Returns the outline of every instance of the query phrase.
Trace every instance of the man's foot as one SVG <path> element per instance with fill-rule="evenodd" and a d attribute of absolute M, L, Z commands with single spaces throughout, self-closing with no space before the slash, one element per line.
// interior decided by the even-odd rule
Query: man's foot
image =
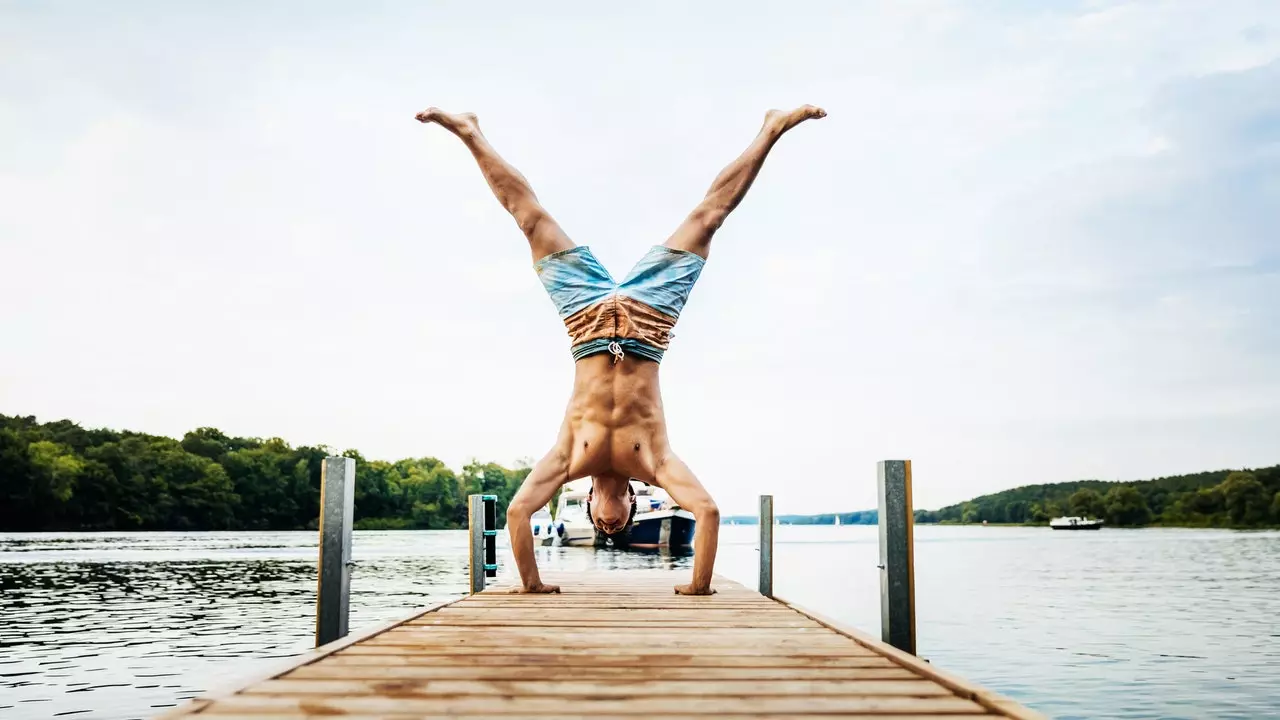
<path fill-rule="evenodd" d="M 477 116 L 473 113 L 463 113 L 451 114 L 434 107 L 430 107 L 415 116 L 417 120 L 423 123 L 436 123 L 457 135 L 464 135 L 479 133 Z"/>
<path fill-rule="evenodd" d="M 539 583 L 529 587 L 514 588 L 509 592 L 512 594 L 541 594 L 560 593 L 560 586 Z"/>
<path fill-rule="evenodd" d="M 793 110 L 787 111 L 775 109 L 767 111 L 764 126 L 780 134 L 789 130 L 802 122 L 811 119 L 823 119 L 827 114 L 825 110 L 813 105 L 805 105 Z"/>
<path fill-rule="evenodd" d="M 681 595 L 696 595 L 703 596 L 715 594 L 717 591 L 709 587 L 698 589 L 691 584 L 675 586 L 675 593 Z"/>

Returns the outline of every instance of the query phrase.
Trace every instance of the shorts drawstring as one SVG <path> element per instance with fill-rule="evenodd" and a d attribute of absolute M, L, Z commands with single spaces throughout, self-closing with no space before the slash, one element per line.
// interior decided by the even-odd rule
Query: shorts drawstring
<path fill-rule="evenodd" d="M 613 364 L 616 364 L 620 360 L 624 359 L 625 355 L 619 342 L 615 341 L 609 343 L 608 348 L 609 352 L 613 355 Z"/>

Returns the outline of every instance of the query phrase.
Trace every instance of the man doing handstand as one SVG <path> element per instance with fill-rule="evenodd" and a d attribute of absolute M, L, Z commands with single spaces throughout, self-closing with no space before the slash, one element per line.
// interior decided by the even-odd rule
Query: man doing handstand
<path fill-rule="evenodd" d="M 528 238 L 535 269 L 571 335 L 576 379 L 557 441 L 526 478 L 506 511 L 510 541 L 525 593 L 559 592 L 559 587 L 542 583 L 535 559 L 530 517 L 551 500 L 556 490 L 574 479 L 592 477 L 589 511 L 596 529 L 610 536 L 626 531 L 633 514 L 632 478 L 663 488 L 677 504 L 695 514 L 693 582 L 674 588 L 679 594 L 710 595 L 720 519 L 715 501 L 669 445 L 658 378 L 659 365 L 681 311 L 707 259 L 713 235 L 745 195 L 774 144 L 785 133 L 805 120 L 825 117 L 825 110 L 808 105 L 789 111 L 770 110 L 761 129 L 746 151 L 721 172 L 706 195 L 664 244 L 652 247 L 619 284 L 584 246 L 575 245 L 537 199 L 527 180 L 495 151 L 483 135 L 474 114 L 449 114 L 433 107 L 415 116 L 423 123 L 436 123 L 456 135 L 470 149 L 491 189 Z"/>

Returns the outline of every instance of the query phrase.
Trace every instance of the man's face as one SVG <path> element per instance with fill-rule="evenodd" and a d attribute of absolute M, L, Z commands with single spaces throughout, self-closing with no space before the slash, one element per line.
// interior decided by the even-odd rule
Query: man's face
<path fill-rule="evenodd" d="M 591 500 L 591 513 L 593 522 L 596 528 L 607 535 L 613 535 L 625 530 L 630 518 L 630 495 L 626 493 L 624 483 L 624 493 L 620 496 L 615 493 L 605 493 L 593 488 Z"/>

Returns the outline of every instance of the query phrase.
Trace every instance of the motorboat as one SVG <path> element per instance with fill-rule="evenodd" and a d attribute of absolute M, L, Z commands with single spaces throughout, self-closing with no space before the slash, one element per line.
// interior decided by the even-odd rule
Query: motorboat
<path fill-rule="evenodd" d="M 1090 519 L 1074 516 L 1065 516 L 1051 520 L 1049 526 L 1055 530 L 1099 530 L 1105 522 L 1101 519 Z"/>
<path fill-rule="evenodd" d="M 556 516 L 557 530 L 557 538 L 554 544 L 573 546 L 594 546 L 596 542 L 596 529 L 589 519 L 587 511 L 587 499 L 589 494 L 587 490 L 570 490 L 566 488 L 561 494 L 557 506 Z"/>
<path fill-rule="evenodd" d="M 681 549 L 691 547 L 696 521 L 692 512 L 678 507 L 664 492 L 648 484 L 632 481 L 632 486 L 636 493 L 637 511 L 626 538 L 626 544 L 630 547 L 640 549 L 651 549 L 660 548 Z"/>
<path fill-rule="evenodd" d="M 531 516 L 531 529 L 534 539 L 535 545 L 553 546 L 563 532 L 563 524 L 555 521 L 552 516 L 548 506 L 544 506 Z"/>
<path fill-rule="evenodd" d="M 610 538 L 598 532 L 588 516 L 587 507 L 589 488 L 572 490 L 566 489 L 561 495 L 557 505 L 555 531 L 558 537 L 553 543 L 563 545 L 646 549 L 663 548 L 679 549 L 691 546 L 695 527 L 695 517 L 690 511 L 680 508 L 660 489 L 640 481 L 630 480 L 636 503 L 636 513 L 628 530 L 623 536 Z"/>

